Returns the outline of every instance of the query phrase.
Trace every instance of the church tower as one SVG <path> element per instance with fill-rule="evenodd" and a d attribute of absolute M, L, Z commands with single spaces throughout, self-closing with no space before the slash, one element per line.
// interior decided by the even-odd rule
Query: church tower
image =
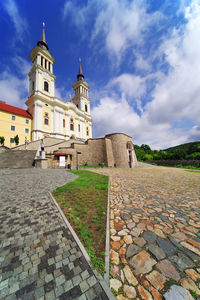
<path fill-rule="evenodd" d="M 84 76 L 82 70 L 81 61 L 79 58 L 79 68 L 77 76 L 77 80 L 72 86 L 74 90 L 74 96 L 72 100 L 75 105 L 82 111 L 87 115 L 90 115 L 90 100 L 88 96 L 88 91 L 90 87 L 89 87 L 88 83 L 84 80 Z"/>
<path fill-rule="evenodd" d="M 37 42 L 37 47 L 33 48 L 29 57 L 32 62 L 32 66 L 31 70 L 28 75 L 29 77 L 29 96 L 36 93 L 40 93 L 46 96 L 53 97 L 54 97 L 55 89 L 55 75 L 53 75 L 53 64 L 55 60 L 52 56 L 48 50 L 49 50 L 48 46 L 46 42 L 45 33 L 45 25 L 43 22 L 43 28 L 41 37 L 40 41 Z"/>
<path fill-rule="evenodd" d="M 32 66 L 28 75 L 29 77 L 29 95 L 26 103 L 29 113 L 33 116 L 32 129 L 32 140 L 37 140 L 46 137 L 52 137 L 67 140 L 74 138 L 78 140 L 85 141 L 92 137 L 92 121 L 90 113 L 90 100 L 88 96 L 88 92 L 89 86 L 85 80 L 82 70 L 81 62 L 80 61 L 77 80 L 73 85 L 75 95 L 72 101 L 63 100 L 55 96 L 55 76 L 53 73 L 53 65 L 55 60 L 49 51 L 45 36 L 45 24 L 43 23 L 41 39 L 37 42 L 37 46 L 32 49 L 29 57 L 32 62 Z"/>

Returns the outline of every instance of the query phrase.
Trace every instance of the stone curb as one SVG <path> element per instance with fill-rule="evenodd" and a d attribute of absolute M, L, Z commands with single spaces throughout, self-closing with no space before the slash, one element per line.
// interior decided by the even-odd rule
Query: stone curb
<path fill-rule="evenodd" d="M 105 269 L 104 280 L 106 281 L 108 286 L 109 286 L 109 273 L 110 265 L 109 267 L 110 259 L 110 177 L 108 177 L 108 193 L 107 208 L 107 212 L 106 229 L 106 238 L 105 255 Z"/>
<path fill-rule="evenodd" d="M 64 221 L 71 233 L 73 237 L 77 243 L 82 253 L 92 270 L 94 274 L 98 280 L 102 288 L 108 297 L 109 299 L 114 300 L 116 299 L 112 293 L 107 283 L 103 278 L 101 275 L 99 275 L 97 271 L 93 269 L 92 264 L 91 266 L 90 258 L 88 254 L 80 240 L 75 232 L 64 214 L 53 196 L 51 192 L 49 192 L 49 194 L 51 198 L 53 203 L 54 203 L 62 217 Z"/>

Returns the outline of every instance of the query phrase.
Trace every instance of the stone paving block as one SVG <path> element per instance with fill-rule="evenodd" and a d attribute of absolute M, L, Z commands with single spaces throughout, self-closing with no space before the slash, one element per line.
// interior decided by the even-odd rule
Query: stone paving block
<path fill-rule="evenodd" d="M 86 280 L 83 281 L 79 284 L 81 285 L 79 285 L 82 292 L 83 293 L 89 289 L 90 287 Z"/>
<path fill-rule="evenodd" d="M 82 272 L 81 275 L 81 276 L 83 279 L 84 280 L 88 278 L 90 274 L 89 274 L 87 270 L 86 270 Z"/>
<path fill-rule="evenodd" d="M 72 280 L 69 280 L 65 281 L 65 282 L 63 286 L 65 292 L 69 291 L 72 287 L 73 289 L 73 284 Z"/>
<path fill-rule="evenodd" d="M 73 277 L 72 282 L 73 280 L 73 285 L 75 286 L 79 284 L 82 280 L 83 279 L 79 276 L 81 275 L 76 275 L 78 276 Z"/>
<path fill-rule="evenodd" d="M 94 275 L 92 276 L 87 279 L 87 281 L 88 283 L 90 287 L 91 287 L 96 284 L 97 281 Z"/>
<path fill-rule="evenodd" d="M 88 290 L 85 294 L 88 300 L 92 300 L 95 299 L 96 295 L 97 296 L 94 290 L 94 288 L 93 290 L 92 288 Z"/>
<path fill-rule="evenodd" d="M 42 298 L 40 297 L 44 296 L 45 293 L 44 288 L 42 285 L 41 287 L 37 288 L 34 290 L 34 294 L 36 298 L 37 299 Z"/>

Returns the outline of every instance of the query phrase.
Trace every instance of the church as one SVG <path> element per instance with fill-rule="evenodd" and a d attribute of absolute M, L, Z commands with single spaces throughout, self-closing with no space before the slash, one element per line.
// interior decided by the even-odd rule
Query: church
<path fill-rule="evenodd" d="M 26 104 L 29 112 L 33 118 L 32 129 L 32 135 L 31 140 L 34 141 L 48 136 L 58 138 L 69 140 L 72 137 L 78 140 L 86 141 L 87 139 L 92 138 L 92 121 L 90 113 L 90 100 L 88 96 L 89 85 L 84 78 L 80 60 L 77 79 L 72 86 L 74 90 L 74 96 L 71 101 L 67 102 L 59 98 L 55 97 L 55 81 L 56 77 L 53 73 L 53 65 L 55 61 L 50 52 L 45 36 L 45 25 L 43 22 L 43 28 L 41 38 L 36 47 L 32 49 L 29 57 L 32 62 L 32 67 L 28 75 L 29 77 L 29 95 Z"/>
<path fill-rule="evenodd" d="M 74 90 L 74 97 L 67 102 L 55 96 L 55 81 L 56 77 L 53 73 L 53 67 L 55 60 L 49 51 L 45 36 L 45 24 L 43 23 L 42 35 L 36 46 L 32 50 L 29 57 L 32 63 L 31 71 L 28 73 L 29 79 L 29 93 L 27 101 L 26 99 L 27 110 L 25 110 L 8 105 L 4 103 L 0 103 L 0 122 L 2 113 L 3 119 L 1 128 L 6 132 L 1 131 L 0 136 L 5 135 L 10 144 L 3 144 L 6 146 L 14 146 L 14 141 L 13 133 L 18 135 L 19 139 L 19 145 L 12 147 L 8 159 L 10 160 L 12 155 L 11 152 L 22 156 L 23 161 L 23 151 L 35 151 L 34 166 L 42 168 L 56 168 L 60 167 L 77 168 L 83 165 L 104 165 L 108 167 L 132 168 L 137 166 L 137 160 L 132 141 L 132 137 L 122 133 L 114 133 L 108 134 L 101 138 L 92 138 L 92 121 L 90 111 L 90 99 L 88 95 L 89 86 L 84 77 L 80 60 L 78 70 L 77 79 L 72 86 Z M 4 148 L 0 147 L 0 151 L 8 151 Z"/>

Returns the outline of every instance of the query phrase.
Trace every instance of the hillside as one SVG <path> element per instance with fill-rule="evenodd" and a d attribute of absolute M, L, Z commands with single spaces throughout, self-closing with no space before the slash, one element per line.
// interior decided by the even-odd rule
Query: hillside
<path fill-rule="evenodd" d="M 172 147 L 162 150 L 152 150 L 149 146 L 144 144 L 140 146 L 136 145 L 134 146 L 135 148 L 136 155 L 139 161 L 140 160 L 144 161 L 157 160 L 200 160 L 200 141 L 196 141 L 198 142 L 193 142 L 179 145 L 174 147 Z"/>
<path fill-rule="evenodd" d="M 173 152 L 177 150 L 177 149 L 180 150 L 184 150 L 188 155 L 193 153 L 196 152 L 200 152 L 200 141 L 196 141 L 198 142 L 192 142 L 184 144 L 179 145 L 165 149 L 164 151 L 171 152 Z"/>

